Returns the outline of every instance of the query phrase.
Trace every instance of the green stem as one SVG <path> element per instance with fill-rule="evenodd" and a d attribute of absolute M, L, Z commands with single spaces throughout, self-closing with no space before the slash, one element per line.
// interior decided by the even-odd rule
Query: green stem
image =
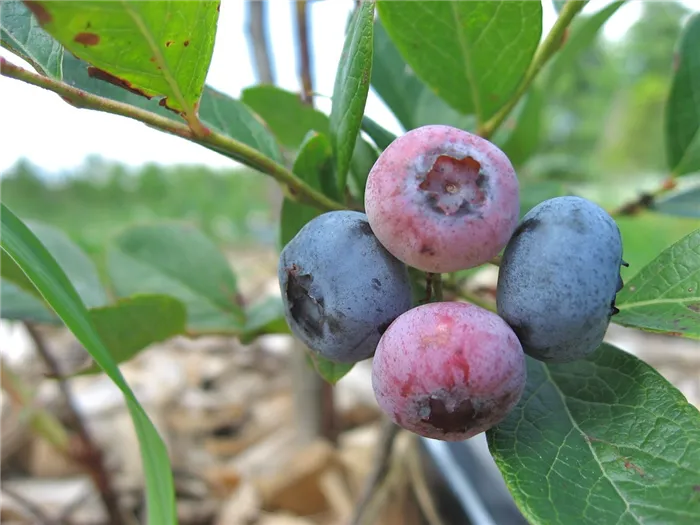
<path fill-rule="evenodd" d="M 207 147 L 245 164 L 272 177 L 287 188 L 291 198 L 326 211 L 344 209 L 343 205 L 334 201 L 311 187 L 289 170 L 248 145 L 212 130 L 203 135 L 196 134 L 185 124 L 130 105 L 95 95 L 56 80 L 34 73 L 15 65 L 0 57 L 0 74 L 53 92 L 59 95 L 67 102 L 79 108 L 90 109 L 131 118 L 163 131 L 176 135 Z"/>
<path fill-rule="evenodd" d="M 521 98 L 526 92 L 543 67 L 561 46 L 566 30 L 576 15 L 583 9 L 587 2 L 583 0 L 569 0 L 562 9 L 557 20 L 547 36 L 537 50 L 520 84 L 513 95 L 503 108 L 477 130 L 477 134 L 485 138 L 491 137 L 505 120 Z"/>
<path fill-rule="evenodd" d="M 443 289 L 442 276 L 439 272 L 432 275 L 432 281 L 434 300 L 435 302 L 439 302 L 443 301 Z"/>

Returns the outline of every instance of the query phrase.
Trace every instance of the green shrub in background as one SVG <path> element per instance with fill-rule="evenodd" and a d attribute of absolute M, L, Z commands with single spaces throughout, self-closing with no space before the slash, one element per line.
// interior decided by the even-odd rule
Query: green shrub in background
<path fill-rule="evenodd" d="M 470 130 L 495 142 L 512 158 L 520 174 L 523 212 L 545 199 L 560 194 L 582 194 L 607 206 L 621 226 L 630 270 L 613 321 L 634 328 L 700 339 L 700 190 L 690 182 L 700 165 L 700 15 L 690 16 L 680 33 L 659 33 L 658 42 L 675 45 L 676 67 L 664 69 L 663 58 L 631 65 L 634 73 L 651 67 L 656 77 L 643 83 L 611 66 L 595 35 L 624 2 L 615 2 L 587 18 L 579 15 L 586 2 L 557 2 L 558 19 L 543 39 L 540 1 L 404 2 L 380 0 L 359 3 L 349 23 L 344 50 L 337 72 L 331 113 L 327 116 L 276 87 L 251 86 L 238 101 L 205 85 L 220 6 L 218 1 L 160 2 L 3 2 L 0 20 L 2 45 L 31 63 L 36 73 L 1 60 L 2 75 L 54 92 L 70 105 L 132 118 L 220 153 L 278 181 L 285 193 L 277 246 L 285 244 L 309 219 L 324 211 L 360 207 L 366 176 L 381 150 L 395 138 L 363 112 L 370 84 L 407 130 L 428 123 L 444 123 Z M 149 523 L 175 523 L 176 517 L 172 477 L 164 444 L 116 366 L 152 342 L 178 335 L 228 334 L 248 341 L 260 334 L 286 331 L 278 302 L 237 301 L 238 279 L 215 243 L 203 208 L 227 205 L 233 223 L 236 204 L 258 202 L 260 188 L 241 175 L 229 175 L 222 195 L 213 200 L 190 184 L 191 195 L 174 192 L 164 206 L 196 207 L 195 214 L 207 234 L 185 222 L 143 222 L 118 232 L 104 248 L 108 294 L 87 257 L 60 229 L 18 219 L 35 214 L 47 190 L 34 182 L 33 198 L 9 192 L 2 208 L 3 318 L 65 323 L 125 395 L 140 439 L 146 477 Z M 700 413 L 649 365 L 605 343 L 588 359 L 568 365 L 547 365 L 528 359 L 528 383 L 522 401 L 503 423 L 487 432 L 490 449 L 521 511 L 533 523 L 700 523 Z M 172 185 L 147 168 L 134 179 L 141 190 L 109 190 L 131 205 Z M 655 47 L 657 34 L 640 25 L 624 54 L 639 55 L 639 46 Z M 316 360 L 317 370 L 332 383 L 350 368 Z M 73 183 L 72 197 L 83 202 L 100 194 L 88 185 Z M 652 102 L 620 128 L 614 115 L 636 113 L 638 100 Z M 625 154 L 610 150 L 616 136 L 624 138 Z M 624 201 L 610 202 L 616 187 L 623 188 Z M 637 169 L 641 177 L 607 175 Z M 647 119 L 660 125 L 647 132 Z"/>
<path fill-rule="evenodd" d="M 93 158 L 87 160 L 83 167 L 50 179 L 29 163 L 21 162 L 5 173 L 2 179 L 2 200 L 21 217 L 51 224 L 64 231 L 92 256 L 96 256 L 103 251 L 104 241 L 129 224 L 164 219 L 183 219 L 194 224 L 224 247 L 231 248 L 254 244 L 274 245 L 275 241 L 277 212 L 271 208 L 268 193 L 269 182 L 247 169 L 216 170 L 201 166 L 162 167 L 157 165 L 148 165 L 135 169 L 129 169 L 121 164 Z"/>

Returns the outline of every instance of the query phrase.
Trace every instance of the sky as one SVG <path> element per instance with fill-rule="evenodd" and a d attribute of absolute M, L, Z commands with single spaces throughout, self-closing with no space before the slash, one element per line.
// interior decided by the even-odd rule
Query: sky
<path fill-rule="evenodd" d="M 0 94 L 3 103 L 0 112 L 0 175 L 24 157 L 50 175 L 81 165 L 89 154 L 135 166 L 148 162 L 163 164 L 203 164 L 213 167 L 234 166 L 233 160 L 182 139 L 159 132 L 131 119 L 72 107 L 51 92 L 0 76 Z M 245 34 L 245 2 L 241 0 L 222 0 L 215 46 L 207 80 L 208 85 L 237 98 L 243 88 L 257 83 Z M 311 49 L 315 52 L 313 57 L 314 91 L 326 96 L 316 97 L 315 105 L 328 114 L 337 64 L 342 50 L 346 20 L 354 4 L 354 0 L 326 0 L 310 4 Z M 267 4 L 269 42 L 277 84 L 283 89 L 299 91 L 294 30 L 293 3 L 286 0 L 269 0 Z M 638 17 L 641 10 L 640 0 L 632 0 L 612 17 L 604 29 L 605 37 L 618 40 Z M 377 95 L 371 90 L 365 112 L 393 133 L 401 133 L 401 127 Z M 544 0 L 543 35 L 549 30 L 556 16 L 549 2 Z M 611 0 L 590 0 L 583 13 L 595 12 L 608 4 Z M 0 47 L 0 56 L 31 69 L 29 65 Z"/>

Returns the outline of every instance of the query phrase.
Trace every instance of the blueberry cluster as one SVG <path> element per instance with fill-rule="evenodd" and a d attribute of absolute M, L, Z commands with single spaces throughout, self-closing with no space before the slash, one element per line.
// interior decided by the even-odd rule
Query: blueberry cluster
<path fill-rule="evenodd" d="M 600 345 L 615 309 L 615 296 L 621 288 L 622 243 L 619 230 L 613 219 L 597 205 L 581 197 L 560 197 L 541 202 L 519 222 L 519 183 L 509 159 L 498 147 L 483 138 L 452 127 L 435 125 L 417 128 L 396 139 L 378 158 L 369 174 L 365 194 L 365 212 L 339 211 L 322 214 L 305 225 L 281 252 L 278 271 L 286 318 L 292 332 L 315 353 L 334 362 L 352 363 L 372 357 L 372 383 L 379 406 L 400 426 L 425 437 L 453 441 L 467 439 L 499 423 L 521 398 L 526 378 L 525 354 L 545 362 L 567 362 L 586 357 Z M 450 272 L 480 266 L 504 250 L 497 285 L 497 314 L 468 303 L 448 301 L 413 306 L 408 266 L 429 273 Z"/>

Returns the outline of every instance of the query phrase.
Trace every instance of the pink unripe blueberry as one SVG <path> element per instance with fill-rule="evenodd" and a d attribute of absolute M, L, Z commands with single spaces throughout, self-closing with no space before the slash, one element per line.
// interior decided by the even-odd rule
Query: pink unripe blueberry
<path fill-rule="evenodd" d="M 421 436 L 448 441 L 461 441 L 487 430 L 502 421 L 522 396 L 526 378 L 526 363 L 522 348 L 514 332 L 499 316 L 475 305 L 459 302 L 441 302 L 419 306 L 404 313 L 395 320 L 383 335 L 377 347 L 372 366 L 372 384 L 379 406 L 398 425 Z"/>
<path fill-rule="evenodd" d="M 443 125 L 429 125 L 409 131 L 391 143 L 378 159 L 368 176 L 365 195 L 365 209 L 373 232 L 390 253 L 408 265 L 427 272 L 444 273 L 478 266 L 497 255 L 505 246 L 517 225 L 519 217 L 519 184 L 513 167 L 506 155 L 491 142 L 469 132 Z"/>

